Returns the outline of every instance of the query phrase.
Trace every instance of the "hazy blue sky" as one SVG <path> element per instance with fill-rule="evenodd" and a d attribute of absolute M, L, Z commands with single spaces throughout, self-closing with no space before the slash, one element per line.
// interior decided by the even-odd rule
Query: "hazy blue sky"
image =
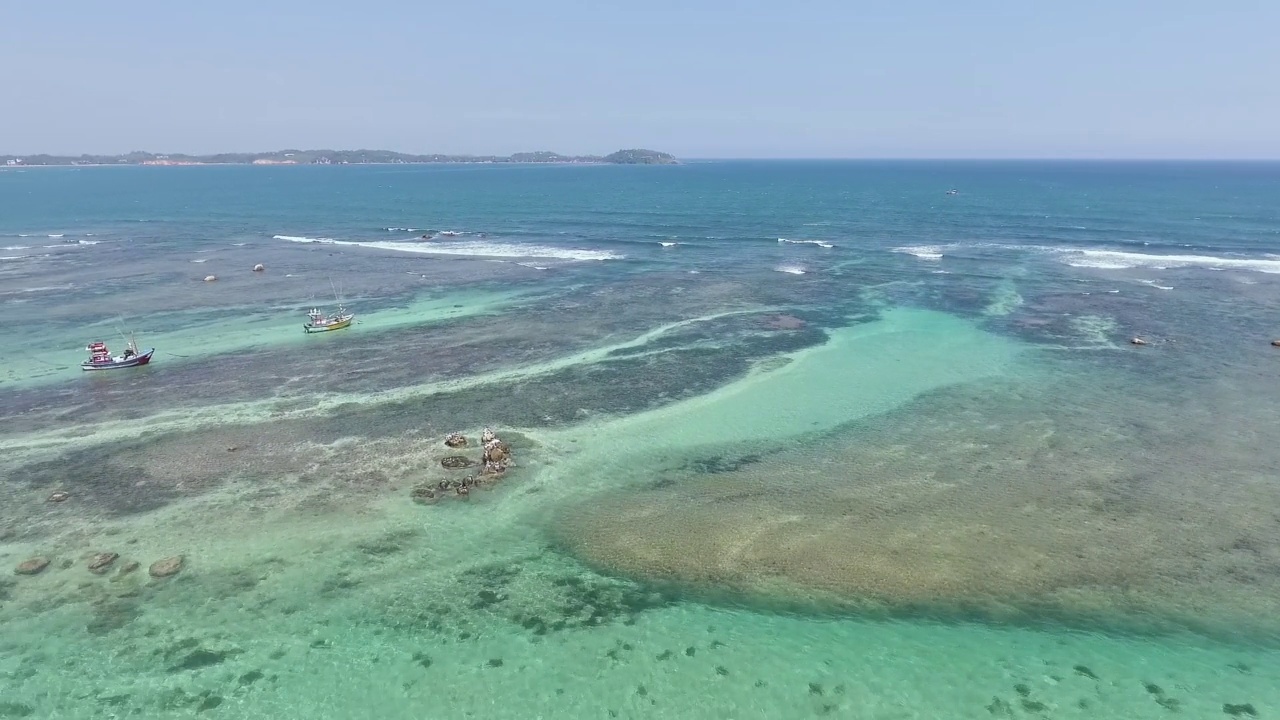
<path fill-rule="evenodd" d="M 779 2 L 668 0 L 622 3 L 581 0 L 360 1 L 226 0 L 199 3 L 141 0 L 11 1 L 1 8 L 0 153 L 157 151 L 190 152 L 265 150 L 286 147 L 385 148 L 412 152 L 501 153 L 539 149 L 584 153 L 639 146 L 702 157 L 1280 157 L 1280 2 L 1224 0 L 1017 2 L 1010 0 L 899 0 L 870 4 L 829 0 Z"/>

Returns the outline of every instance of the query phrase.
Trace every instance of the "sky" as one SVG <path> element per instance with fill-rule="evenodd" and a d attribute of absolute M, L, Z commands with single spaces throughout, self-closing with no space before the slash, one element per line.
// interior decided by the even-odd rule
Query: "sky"
<path fill-rule="evenodd" d="M 0 153 L 247 152 L 287 148 L 384 149 L 418 153 L 499 154 L 537 150 L 593 155 L 641 146 L 688 158 L 1280 158 L 1280 3 L 1273 0 L 1080 0 L 1058 3 L 981 0 L 902 0 L 861 3 L 844 0 L 653 0 L 625 3 L 578 0 L 430 2 L 403 0 L 224 0 L 202 3 L 145 0 L 32 2 L 0 2 L 0 93 Z"/>

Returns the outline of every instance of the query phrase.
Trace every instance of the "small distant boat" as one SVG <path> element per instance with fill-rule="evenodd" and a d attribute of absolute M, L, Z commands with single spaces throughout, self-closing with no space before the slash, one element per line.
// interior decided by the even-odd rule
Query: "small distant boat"
<path fill-rule="evenodd" d="M 355 314 L 346 310 L 343 306 L 339 305 L 338 313 L 327 316 L 314 307 L 308 314 L 309 322 L 304 324 L 304 332 L 309 333 L 326 332 L 345 328 L 351 325 Z"/>
<path fill-rule="evenodd" d="M 958 195 L 958 190 L 954 189 L 951 189 L 946 192 L 947 195 Z"/>
<path fill-rule="evenodd" d="M 135 342 L 130 338 L 123 355 L 113 357 L 104 342 L 96 341 L 85 347 L 90 353 L 89 360 L 82 362 L 80 367 L 85 371 L 91 371 L 117 369 L 143 366 L 149 363 L 155 350 L 153 347 L 144 353 L 139 353 Z"/>

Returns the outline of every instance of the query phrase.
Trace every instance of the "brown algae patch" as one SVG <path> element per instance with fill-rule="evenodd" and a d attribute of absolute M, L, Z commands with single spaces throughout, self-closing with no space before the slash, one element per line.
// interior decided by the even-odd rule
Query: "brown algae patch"
<path fill-rule="evenodd" d="M 1077 397 L 987 383 L 937 391 L 888 416 L 729 470 L 592 497 L 564 511 L 555 532 L 565 548 L 598 568 L 652 581 L 674 583 L 710 594 L 743 593 L 763 601 L 899 614 L 1032 622 L 1050 619 L 1138 631 L 1190 626 L 1208 631 L 1249 628 L 1280 632 L 1273 620 L 1280 608 L 1280 544 L 1273 515 L 1257 508 L 1280 506 L 1280 487 L 1247 480 L 1264 474 L 1275 456 L 1229 428 L 1205 424 L 1197 437 L 1171 433 L 1146 417 L 1167 417 L 1174 409 L 1143 401 Z M 1100 404 L 1115 415 L 1105 431 L 1092 423 Z M 1201 452 L 1214 447 L 1216 463 Z"/>

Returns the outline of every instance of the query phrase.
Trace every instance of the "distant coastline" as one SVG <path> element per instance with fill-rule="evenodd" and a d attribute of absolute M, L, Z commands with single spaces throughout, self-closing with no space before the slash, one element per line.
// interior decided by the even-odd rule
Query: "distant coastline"
<path fill-rule="evenodd" d="M 62 156 L 45 154 L 25 155 L 0 155 L 0 167 L 139 165 L 154 166 L 221 165 L 315 165 L 460 163 L 483 164 L 581 164 L 662 165 L 679 164 L 678 160 L 670 154 L 646 149 L 626 149 L 602 156 L 569 156 L 547 151 L 519 153 L 507 156 L 446 155 L 442 154 L 419 155 L 380 150 L 285 150 L 261 153 L 226 153 L 210 155 L 164 154 L 137 151 L 121 155 L 96 155 Z"/>

